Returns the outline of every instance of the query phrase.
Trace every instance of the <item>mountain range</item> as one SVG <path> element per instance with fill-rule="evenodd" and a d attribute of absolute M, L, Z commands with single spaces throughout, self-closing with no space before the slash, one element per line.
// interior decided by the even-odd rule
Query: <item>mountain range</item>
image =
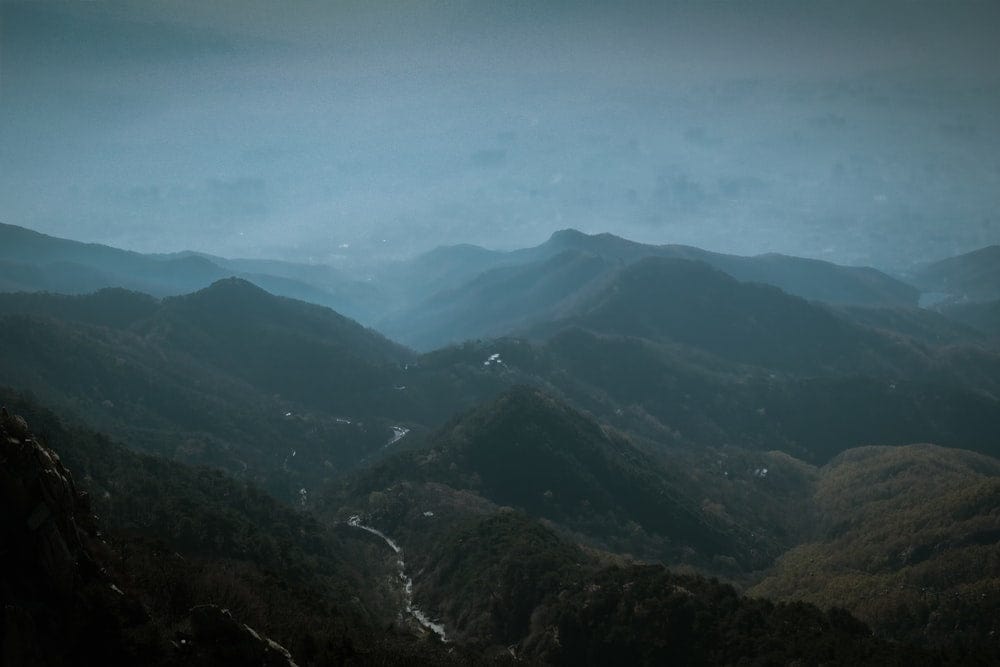
<path fill-rule="evenodd" d="M 564 230 L 538 247 L 504 253 L 459 245 L 372 270 L 368 281 L 329 268 L 261 260 L 227 260 L 192 253 L 152 256 L 66 241 L 5 225 L 0 263 L 0 380 L 6 458 L 0 493 L 24 515 L 4 523 L 5 550 L 3 655 L 47 665 L 83 659 L 236 665 L 265 659 L 303 664 L 512 661 L 572 664 L 603 662 L 729 664 L 749 655 L 762 662 L 988 664 L 997 658 L 995 606 L 1000 413 L 1000 349 L 990 328 L 988 288 L 921 310 L 917 299 L 936 285 L 929 277 L 910 284 L 877 271 L 773 255 L 745 258 Z M 988 282 L 988 263 L 976 253 L 945 265 L 970 280 Z M 69 545 L 70 561 L 26 565 L 55 544 Z M 360 297 L 353 310 L 328 308 L 340 294 Z M 24 491 L 42 478 L 65 480 L 48 490 Z M 49 620 L 28 630 L 28 616 L 44 612 Z M 294 299 L 289 284 L 319 291 Z M 102 610 L 84 624 L 81 609 Z"/>

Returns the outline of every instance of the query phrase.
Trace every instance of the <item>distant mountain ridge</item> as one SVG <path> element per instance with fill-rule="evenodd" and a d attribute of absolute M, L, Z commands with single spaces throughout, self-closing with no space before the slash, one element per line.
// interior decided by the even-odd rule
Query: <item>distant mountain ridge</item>
<path fill-rule="evenodd" d="M 376 325 L 391 337 L 423 351 L 469 338 L 488 338 L 520 332 L 540 323 L 558 319 L 572 303 L 579 301 L 626 266 L 650 258 L 700 261 L 740 281 L 768 284 L 801 298 L 836 304 L 893 307 L 916 307 L 920 291 L 874 269 L 839 266 L 821 261 L 775 255 L 744 257 L 714 253 L 686 246 L 641 244 L 609 234 L 588 235 L 571 229 L 554 233 L 548 241 L 536 247 L 501 253 L 468 246 L 443 247 L 415 259 L 401 269 L 406 284 L 419 284 L 420 267 L 433 265 L 435 280 L 427 287 L 451 284 L 430 295 L 415 288 L 409 304 Z"/>
<path fill-rule="evenodd" d="M 123 250 L 100 244 L 79 242 L 50 236 L 12 225 L 0 224 L 0 291 L 45 291 L 68 294 L 85 294 L 105 288 L 119 287 L 162 297 L 189 293 L 207 287 L 215 281 L 229 277 L 243 277 L 276 294 L 314 302 L 357 316 L 367 314 L 365 302 L 371 298 L 372 289 L 349 279 L 328 268 L 264 260 L 230 260 L 193 252 L 153 255 Z"/>
<path fill-rule="evenodd" d="M 954 301 L 987 301 L 1000 299 L 1000 245 L 992 245 L 971 252 L 941 260 L 919 268 L 911 277 L 914 283 L 926 291 L 941 294 Z"/>
<path fill-rule="evenodd" d="M 648 257 L 699 260 L 741 281 L 771 284 L 790 294 L 835 305 L 904 308 L 916 307 L 920 290 L 872 268 L 841 266 L 818 260 L 770 254 L 747 257 L 710 252 L 689 246 L 642 244 L 606 233 L 589 235 L 572 229 L 560 230 L 538 246 L 503 253 L 471 245 L 443 246 L 408 260 L 368 268 L 362 275 L 351 275 L 333 267 L 263 259 L 229 259 L 192 251 L 164 254 L 142 254 L 101 245 L 56 238 L 11 225 L 0 225 L 0 291 L 46 291 L 69 294 L 83 294 L 114 286 L 162 297 L 193 292 L 225 277 L 241 277 L 275 294 L 323 305 L 375 327 L 400 342 L 424 351 L 469 338 L 490 338 L 522 331 L 537 323 L 559 317 L 565 309 L 622 267 Z"/>
<path fill-rule="evenodd" d="M 822 370 L 874 368 L 887 345 L 886 341 L 825 307 L 788 294 L 772 286 L 742 282 L 700 261 L 659 257 L 647 257 L 623 267 L 596 293 L 576 304 L 564 319 L 551 321 L 537 327 L 542 331 L 555 331 L 568 326 L 576 326 L 603 333 L 674 342 L 695 347 L 738 362 L 802 372 Z"/>

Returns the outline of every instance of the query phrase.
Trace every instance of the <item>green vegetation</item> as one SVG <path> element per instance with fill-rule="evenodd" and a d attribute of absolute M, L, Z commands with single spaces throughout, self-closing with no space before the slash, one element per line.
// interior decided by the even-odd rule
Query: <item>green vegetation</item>
<path fill-rule="evenodd" d="M 6 390 L 0 396 L 0 404 L 25 417 L 39 439 L 57 452 L 88 494 L 103 535 L 94 555 L 146 618 L 132 641 L 142 641 L 141 651 L 157 651 L 165 661 L 169 656 L 168 640 L 175 631 L 184 631 L 188 611 L 196 605 L 213 604 L 230 609 L 236 618 L 283 644 L 304 664 L 338 664 L 345 660 L 376 661 L 416 651 L 433 657 L 435 651 L 409 647 L 415 640 L 403 629 L 385 631 L 396 624 L 399 590 L 371 584 L 379 572 L 391 573 L 394 566 L 379 547 L 351 532 L 338 530 L 313 518 L 310 514 L 286 507 L 255 487 L 207 469 L 192 468 L 154 456 L 138 454 L 86 428 L 62 420 L 29 399 Z M 152 654 L 142 654 L 152 663 Z"/>
<path fill-rule="evenodd" d="M 731 587 L 701 578 L 676 575 L 656 566 L 610 567 L 581 582 L 535 614 L 532 620 L 532 634 L 523 642 L 525 656 L 554 664 L 674 664 L 697 665 L 744 664 L 926 664 L 959 663 L 958 659 L 873 639 L 867 627 L 842 610 L 821 611 L 812 605 L 774 603 L 743 598 Z"/>
<path fill-rule="evenodd" d="M 87 488 L 104 540 L 87 547 L 142 620 L 123 636 L 168 661 L 170 637 L 189 631 L 191 607 L 214 603 L 289 648 L 300 663 L 495 660 L 727 664 L 748 656 L 762 663 L 967 662 L 996 660 L 1000 527 L 1000 444 L 1000 360 L 988 336 L 930 312 L 827 306 L 732 278 L 692 249 L 661 248 L 651 257 L 627 241 L 567 233 L 542 248 L 505 255 L 467 250 L 442 262 L 432 282 L 493 267 L 412 320 L 415 336 L 453 319 L 456 337 L 529 326 L 531 338 L 471 341 L 419 355 L 328 309 L 275 296 L 239 279 L 222 280 L 194 294 L 160 299 L 116 288 L 81 297 L 38 293 L 0 295 L 0 372 L 4 381 L 39 398 L 3 390 L 0 401 L 23 415 Z M 839 276 L 879 303 L 908 295 L 877 275 L 852 271 Z M 726 269 L 816 275 L 830 268 L 766 257 Z M 410 603 L 445 625 L 451 644 L 443 645 L 408 612 Z M 745 597 L 706 573 L 781 602 Z M 390 540 L 346 523 L 352 515 Z M 67 422 L 36 406 L 36 400 L 56 408 Z M 249 263 L 258 270 L 311 271 Z"/>
<path fill-rule="evenodd" d="M 778 562 L 772 573 L 751 591 L 756 595 L 812 602 L 820 606 L 842 605 L 885 636 L 932 645 L 997 646 L 991 640 L 1000 630 L 995 612 L 1000 602 L 1000 464 L 994 458 L 927 445 L 901 447 L 873 447 L 857 449 L 842 454 L 822 469 L 813 499 L 822 522 L 816 538 L 787 552 Z"/>
<path fill-rule="evenodd" d="M 712 513 L 703 512 L 696 501 L 682 493 L 658 461 L 622 436 L 602 430 L 596 423 L 549 396 L 528 388 L 517 388 L 459 418 L 429 438 L 429 449 L 409 451 L 373 467 L 348 485 L 344 495 L 328 500 L 328 504 L 363 503 L 371 494 L 402 484 L 436 484 L 472 493 L 498 506 L 507 506 L 548 521 L 604 549 L 669 562 L 707 565 L 720 555 L 736 566 L 732 573 L 764 566 L 763 554 L 754 555 L 755 540 L 736 524 L 725 525 Z M 394 527 L 399 519 L 376 515 Z"/>
<path fill-rule="evenodd" d="M 60 297 L 52 295 L 0 295 L 0 323 L 0 367 L 9 382 L 139 448 L 190 463 L 210 465 L 254 481 L 282 498 L 297 498 L 300 488 L 315 489 L 321 481 L 353 466 L 385 443 L 403 398 L 392 389 L 400 364 L 410 357 L 406 351 L 329 310 L 271 296 L 244 282 L 222 282 L 206 292 L 157 303 L 124 291 L 108 291 L 89 297 Z"/>

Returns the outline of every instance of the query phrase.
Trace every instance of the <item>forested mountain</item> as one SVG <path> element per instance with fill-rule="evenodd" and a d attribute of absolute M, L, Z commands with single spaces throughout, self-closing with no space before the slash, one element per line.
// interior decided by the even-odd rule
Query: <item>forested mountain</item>
<path fill-rule="evenodd" d="M 281 503 L 254 486 L 209 469 L 192 468 L 154 456 L 139 454 L 85 427 L 65 421 L 25 397 L 3 389 L 0 403 L 28 419 L 4 411 L 0 431 L 5 463 L 0 481 L 0 498 L 4 498 L 3 544 L 19 546 L 0 552 L 6 624 L 0 635 L 0 652 L 7 665 L 67 665 L 100 662 L 164 665 L 201 664 L 210 665 L 289 664 L 286 646 L 301 664 L 379 664 L 417 654 L 432 662 L 445 663 L 452 659 L 435 645 L 420 643 L 411 632 L 385 630 L 396 621 L 400 592 L 391 586 L 372 585 L 381 571 L 392 572 L 382 550 L 354 532 L 340 530 Z M 279 647 L 253 629 L 279 641 Z"/>
<path fill-rule="evenodd" d="M 228 279 L 196 293 L 159 302 L 124 291 L 105 291 L 92 296 L 0 295 L 0 340 L 0 366 L 4 380 L 86 418 L 88 423 L 126 439 L 138 447 L 190 462 L 210 464 L 240 476 L 247 475 L 280 495 L 314 487 L 318 480 L 353 466 L 369 452 L 378 451 L 392 435 L 391 423 L 407 396 L 393 387 L 411 353 L 325 308 L 272 296 L 244 281 Z"/>
<path fill-rule="evenodd" d="M 618 658 L 641 663 L 681 660 L 691 665 L 730 662 L 749 654 L 768 660 L 882 661 L 903 656 L 919 664 L 947 658 L 956 661 L 962 654 L 938 654 L 873 638 L 864 625 L 843 611 L 825 612 L 805 604 L 775 604 L 740 597 L 733 588 L 692 575 L 679 576 L 655 566 L 613 565 L 559 537 L 541 524 L 508 510 L 451 524 L 428 556 L 424 580 L 434 583 L 434 602 L 464 614 L 447 643 L 417 636 L 406 614 L 392 614 L 404 602 L 392 593 L 393 577 L 378 576 L 385 555 L 396 556 L 368 532 L 347 526 L 338 530 L 278 504 L 257 490 L 214 473 L 131 453 L 106 438 L 62 421 L 15 394 L 4 393 L 3 402 L 23 408 L 46 435 L 35 435 L 23 419 L 3 411 L 0 433 L 5 463 L 0 488 L 8 512 L 0 529 L 9 548 L 0 553 L 5 612 L 0 648 L 7 664 L 76 664 L 82 661 L 140 662 L 153 665 L 340 664 L 466 664 L 473 661 L 577 664 Z M 68 465 L 84 471 L 79 487 L 52 447 L 61 451 Z M 37 501 L 46 511 L 31 510 Z"/>
<path fill-rule="evenodd" d="M 900 349 L 889 355 L 888 342 L 837 316 L 826 308 L 786 294 L 777 288 L 741 282 L 700 262 L 648 257 L 621 270 L 596 294 L 578 304 L 568 316 L 541 325 L 541 330 L 556 330 L 569 326 L 576 326 L 602 333 L 643 338 L 660 342 L 673 342 L 701 349 L 736 362 L 808 374 L 866 368 L 883 373 L 892 368 L 893 356 L 898 356 L 900 365 L 913 365 L 917 360 L 906 357 L 909 350 Z"/>
<path fill-rule="evenodd" d="M 821 469 L 813 497 L 817 513 L 816 535 L 780 558 L 774 572 L 753 589 L 754 595 L 807 601 L 823 606 L 840 604 L 881 632 L 934 645 L 984 646 L 1000 631 L 1000 621 L 994 613 L 1000 603 L 1000 558 L 996 547 L 1000 536 L 1000 462 L 995 458 L 928 445 L 913 445 L 902 448 L 870 447 L 846 451 Z"/>
<path fill-rule="evenodd" d="M 654 246 L 632 242 L 609 234 L 587 235 L 571 229 L 558 232 L 542 245 L 503 254 L 462 246 L 438 249 L 389 271 L 383 279 L 388 289 L 405 289 L 408 303 L 377 325 L 390 336 L 418 349 L 428 349 L 474 337 L 494 337 L 523 330 L 532 325 L 560 318 L 573 304 L 587 297 L 596 287 L 613 279 L 612 273 L 647 258 L 680 259 L 702 262 L 738 280 L 773 285 L 792 295 L 830 303 L 891 307 L 916 306 L 918 290 L 873 269 L 839 266 L 820 261 L 774 255 L 747 257 L 717 254 L 685 246 Z M 419 278 L 429 273 L 431 280 Z"/>
<path fill-rule="evenodd" d="M 520 251 L 529 255 L 545 255 L 568 249 L 591 253 L 611 261 L 629 263 L 648 257 L 686 259 L 703 262 L 741 281 L 769 284 L 804 298 L 832 303 L 892 306 L 916 305 L 917 291 L 912 287 L 872 268 L 842 266 L 823 261 L 773 254 L 768 254 L 749 257 L 710 252 L 690 246 L 641 244 L 606 233 L 589 235 L 570 229 L 557 232 L 544 244 L 535 249 Z"/>
<path fill-rule="evenodd" d="M 109 287 L 120 287 L 160 296 L 171 296 L 199 290 L 224 277 L 239 276 L 273 293 L 323 305 L 369 324 L 376 324 L 392 338 L 423 350 L 472 337 L 494 337 L 515 331 L 531 323 L 557 316 L 560 305 L 586 291 L 590 282 L 614 268 L 648 257 L 678 258 L 702 261 L 740 280 L 775 285 L 788 293 L 829 303 L 892 307 L 916 305 L 918 290 L 876 270 L 779 255 L 747 257 L 714 253 L 687 246 L 641 244 L 608 234 L 589 235 L 570 229 L 557 232 L 542 245 L 504 253 L 467 245 L 441 247 L 411 259 L 342 269 L 327 266 L 261 259 L 230 259 L 191 251 L 156 255 L 139 253 L 52 237 L 12 225 L 0 225 L 0 291 L 45 291 L 68 294 L 85 294 Z M 512 285 L 539 284 L 514 299 Z"/>
<path fill-rule="evenodd" d="M 962 323 L 979 331 L 991 338 L 995 344 L 1000 338 L 1000 299 L 989 301 L 953 303 L 939 306 L 942 313 L 952 320 Z"/>
<path fill-rule="evenodd" d="M 453 637 L 481 642 L 497 651 L 509 643 L 516 654 L 560 662 L 568 655 L 594 657 L 608 641 L 589 643 L 584 634 L 608 622 L 626 624 L 640 618 L 618 606 L 634 586 L 651 587 L 630 602 L 646 608 L 644 595 L 706 584 L 693 578 L 682 584 L 657 568 L 618 569 L 628 562 L 610 554 L 626 552 L 675 564 L 687 562 L 701 570 L 734 572 L 756 559 L 763 568 L 776 523 L 772 521 L 756 539 L 751 520 L 742 525 L 733 518 L 767 510 L 769 501 L 795 506 L 800 522 L 784 538 L 800 544 L 779 559 L 775 571 L 754 591 L 782 598 L 811 600 L 825 607 L 838 604 L 841 571 L 868 582 L 854 588 L 860 598 L 843 598 L 885 636 L 987 656 L 994 582 L 974 565 L 994 551 L 997 538 L 991 487 L 997 481 L 997 460 L 965 452 L 926 447 L 852 449 L 819 471 L 787 457 L 764 456 L 748 471 L 734 452 L 716 453 L 732 471 L 715 468 L 716 481 L 691 478 L 713 470 L 703 462 L 677 457 L 671 463 L 696 466 L 697 473 L 669 473 L 664 464 L 537 391 L 518 389 L 464 416 L 430 438 L 427 448 L 400 454 L 356 476 L 322 503 L 333 516 L 355 514 L 393 538 L 418 573 L 414 586 L 423 608 L 437 615 Z M 962 631 L 954 637 L 922 632 L 921 615 L 892 592 L 890 606 L 870 612 L 871 590 L 895 591 L 899 575 L 906 578 L 908 590 L 937 577 L 935 590 L 919 592 L 933 617 L 962 618 Z M 656 642 L 654 633 L 632 644 L 635 634 L 625 633 L 638 661 L 652 660 L 643 650 L 666 656 L 689 650 L 687 642 Z M 541 518 L 560 535 L 602 550 L 578 552 L 522 516 Z M 930 558 L 936 563 L 929 571 L 883 574 L 886 564 L 899 568 Z M 943 569 L 961 563 L 969 579 L 959 584 Z M 773 639 L 764 619 L 778 610 L 763 603 L 760 631 Z M 593 618 L 586 597 L 608 595 Z M 617 565 L 587 580 L 598 561 Z M 691 503 L 690 491 L 710 496 L 715 502 Z M 827 568 L 815 566 L 816 553 L 835 562 Z M 925 546 L 895 542 L 915 539 L 926 531 Z M 582 634 L 566 641 L 569 626 Z M 944 518 L 954 511 L 962 518 L 953 523 Z M 719 612 L 718 598 L 705 613 Z M 836 543 L 810 542 L 828 536 Z M 700 595 L 686 591 L 696 605 Z"/>
<path fill-rule="evenodd" d="M 232 276 L 181 296 L 157 296 L 115 287 L 88 294 L 0 293 L 0 382 L 23 393 L 4 391 L 0 402 L 26 417 L 33 430 L 5 416 L 12 461 L 60 458 L 89 498 L 59 510 L 84 531 L 70 547 L 76 561 L 105 568 L 76 574 L 85 603 L 107 612 L 94 618 L 97 644 L 70 643 L 79 654 L 117 660 L 144 654 L 163 664 L 257 660 L 271 636 L 301 664 L 504 661 L 570 663 L 607 661 L 727 663 L 749 654 L 765 662 L 988 662 L 996 657 L 987 607 L 995 604 L 997 434 L 1000 430 L 1000 358 L 987 319 L 911 307 L 821 303 L 761 282 L 744 282 L 704 260 L 611 237 L 562 232 L 538 248 L 498 254 L 469 247 L 425 258 L 426 286 L 469 275 L 465 284 L 439 292 L 395 325 L 429 346 L 448 325 L 457 343 L 420 354 L 328 308 L 276 295 Z M 56 631 L 79 637 L 78 606 L 44 594 Z M 232 267 L 322 281 L 324 272 L 277 263 L 231 261 Z M 3 584 L 20 609 L 52 573 L 31 570 L 31 585 Z M 16 543 L 35 544 L 22 528 L 34 512 L 16 492 L 22 517 L 4 528 Z M 3 651 L 43 651 L 44 633 L 30 646 L 4 638 Z M 10 554 L 9 571 L 27 571 L 28 551 Z M 140 261 L 215 261 L 186 253 Z M 522 337 L 489 338 L 492 330 L 517 330 Z M 744 598 L 733 585 L 772 600 Z"/>
<path fill-rule="evenodd" d="M 913 272 L 910 279 L 925 291 L 937 293 L 951 300 L 958 301 L 968 300 L 975 301 L 986 301 L 1000 299 L 1000 246 L 992 245 L 964 254 L 944 259 L 924 266 Z"/>
<path fill-rule="evenodd" d="M 0 224 L 0 292 L 44 291 L 68 294 L 85 294 L 106 288 L 123 288 L 161 296 L 184 294 L 204 288 L 221 279 L 233 276 L 243 277 L 274 293 L 325 305 L 356 316 L 368 315 L 366 303 L 372 300 L 373 289 L 359 281 L 352 280 L 328 268 L 290 263 L 248 260 L 230 260 L 197 253 L 178 253 L 167 255 L 152 255 L 122 250 L 100 244 L 84 243 L 53 237 L 14 225 Z"/>
<path fill-rule="evenodd" d="M 750 531 L 739 531 L 736 526 L 725 527 L 701 512 L 697 499 L 688 497 L 659 460 L 620 435 L 610 432 L 550 396 L 529 388 L 516 388 L 465 415 L 429 438 L 426 447 L 401 454 L 373 467 L 358 480 L 352 496 L 364 500 L 368 493 L 404 484 L 418 484 L 433 496 L 434 484 L 477 495 L 493 505 L 512 507 L 529 515 L 550 521 L 575 534 L 584 535 L 606 550 L 632 553 L 662 561 L 711 563 L 714 557 L 735 558 L 744 569 L 756 567 Z M 394 525 L 398 519 L 379 518 Z"/>
<path fill-rule="evenodd" d="M 552 326 L 557 332 L 532 343 L 514 340 L 465 345 L 419 356 L 326 309 L 273 296 L 241 280 L 225 280 L 193 295 L 157 300 L 113 289 L 90 296 L 0 295 L 0 369 L 9 383 L 22 387 L 149 451 L 249 475 L 269 488 L 294 495 L 386 451 L 406 433 L 405 445 L 455 414 L 516 384 L 538 385 L 620 428 L 666 443 L 779 449 L 818 462 L 846 448 L 872 442 L 899 444 L 922 440 L 990 452 L 996 444 L 989 435 L 1000 423 L 995 398 L 998 357 L 978 347 L 939 347 L 865 328 L 828 310 L 763 286 L 740 283 L 703 265 L 679 260 L 647 260 L 627 268 L 577 311 L 582 315 Z M 816 338 L 793 338 L 803 327 L 812 327 Z M 701 311 L 684 300 L 702 298 Z M 642 271 L 659 272 L 654 283 Z M 848 411 L 854 419 L 833 418 Z"/>
<path fill-rule="evenodd" d="M 0 667 L 422 667 L 427 666 L 1000 667 L 1000 25 L 1000 0 L 803 2 L 775 0 L 320 2 L 0 1 Z"/>
<path fill-rule="evenodd" d="M 837 310 L 855 323 L 892 335 L 901 335 L 931 346 L 962 345 L 982 345 L 988 343 L 988 336 L 984 336 L 984 330 L 970 321 L 965 320 L 950 308 L 944 313 L 940 311 L 921 308 L 890 308 L 855 306 L 841 306 Z"/>
<path fill-rule="evenodd" d="M 442 290 L 417 305 L 378 323 L 377 327 L 391 337 L 421 350 L 427 350 L 472 339 L 485 338 L 526 330 L 541 321 L 548 321 L 570 308 L 577 301 L 608 279 L 616 265 L 595 255 L 569 250 L 540 261 L 494 268 L 459 286 Z"/>

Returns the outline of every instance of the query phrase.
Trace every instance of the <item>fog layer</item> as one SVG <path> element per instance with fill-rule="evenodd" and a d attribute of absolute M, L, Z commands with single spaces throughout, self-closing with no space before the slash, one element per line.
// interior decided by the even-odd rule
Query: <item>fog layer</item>
<path fill-rule="evenodd" d="M 803 2 L 701 3 L 406 3 L 92 3 L 4 3 L 0 9 L 0 196 L 2 221 L 62 236 L 149 251 L 195 249 L 230 256 L 268 256 L 334 262 L 412 254 L 440 244 L 471 242 L 502 249 L 537 244 L 558 228 L 607 231 L 646 242 L 683 243 L 740 254 L 774 251 L 891 268 L 1000 242 L 1000 73 L 996 65 L 1000 12 L 996 3 L 825 3 Z"/>

